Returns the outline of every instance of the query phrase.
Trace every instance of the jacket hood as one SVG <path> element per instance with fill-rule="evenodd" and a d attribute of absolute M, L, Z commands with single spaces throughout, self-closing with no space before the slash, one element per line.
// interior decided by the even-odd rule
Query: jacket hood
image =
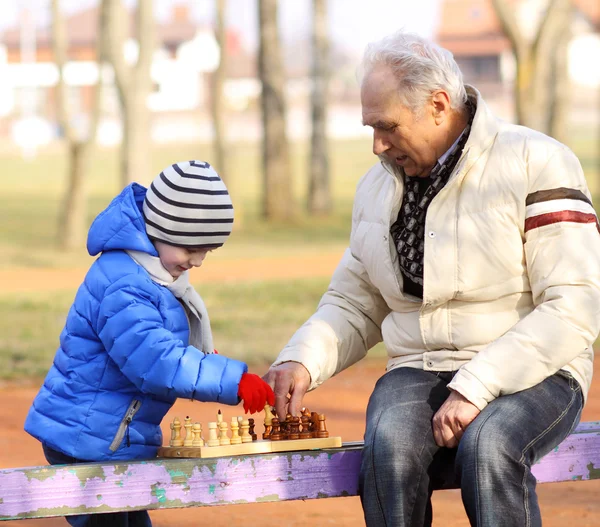
<path fill-rule="evenodd" d="M 157 251 L 147 235 L 142 210 L 143 203 L 146 193 L 146 188 L 136 183 L 132 183 L 123 189 L 121 193 L 113 199 L 106 209 L 97 216 L 90 227 L 87 240 L 87 250 L 92 257 L 104 251 L 113 250 L 136 250 L 151 254 L 153 256 L 158 256 Z"/>

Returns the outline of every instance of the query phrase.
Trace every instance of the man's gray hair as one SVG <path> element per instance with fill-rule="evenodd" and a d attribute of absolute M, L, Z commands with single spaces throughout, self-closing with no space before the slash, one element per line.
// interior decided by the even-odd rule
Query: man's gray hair
<path fill-rule="evenodd" d="M 368 45 L 364 54 L 361 67 L 361 80 L 377 65 L 387 65 L 391 68 L 399 83 L 399 93 L 403 102 L 411 111 L 418 113 L 435 90 L 443 90 L 447 92 L 450 98 L 451 107 L 456 110 L 462 110 L 467 100 L 467 95 L 464 84 L 462 74 L 451 52 L 415 34 L 399 31 Z"/>

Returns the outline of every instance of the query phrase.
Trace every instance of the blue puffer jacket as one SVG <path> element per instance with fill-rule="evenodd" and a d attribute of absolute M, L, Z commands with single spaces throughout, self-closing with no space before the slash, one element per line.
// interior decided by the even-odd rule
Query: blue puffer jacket
<path fill-rule="evenodd" d="M 133 183 L 124 189 L 95 220 L 89 231 L 87 248 L 92 256 L 102 253 L 90 268 L 70 310 L 51 369 L 27 416 L 24 430 L 54 449 L 83 460 L 145 459 L 154 457 L 163 440 L 159 423 L 178 397 L 236 405 L 238 384 L 247 367 L 244 363 L 215 354 L 207 354 L 188 344 L 189 326 L 183 307 L 169 290 L 152 281 L 147 272 L 127 255 L 125 249 L 143 251 L 157 257 L 157 252 L 147 236 L 141 211 L 146 188 Z"/>

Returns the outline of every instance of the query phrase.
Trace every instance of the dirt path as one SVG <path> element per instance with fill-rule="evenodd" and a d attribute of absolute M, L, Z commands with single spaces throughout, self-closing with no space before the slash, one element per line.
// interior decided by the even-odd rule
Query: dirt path
<path fill-rule="evenodd" d="M 300 256 L 272 258 L 250 258 L 230 260 L 210 259 L 199 269 L 192 269 L 191 274 L 191 281 L 195 283 L 210 282 L 257 281 L 261 280 L 296 279 L 331 276 L 342 255 L 341 251 Z M 6 294 L 22 292 L 53 291 L 78 288 L 84 278 L 87 268 L 55 269 L 9 268 L 0 270 L 0 294 Z"/>
<path fill-rule="evenodd" d="M 254 518 L 257 525 L 266 523 L 283 527 L 325 526 L 364 527 L 359 498 L 343 498 L 275 503 L 167 510 L 151 512 L 155 527 L 194 527 L 207 524 L 213 527 L 227 527 L 254 524 L 249 518 Z M 362 439 L 364 428 L 364 416 L 369 394 L 383 370 L 383 362 L 363 361 L 326 383 L 315 392 L 307 395 L 306 404 L 327 414 L 329 431 L 347 441 Z M 545 527 L 563 527 L 569 525 L 584 527 L 600 526 L 600 479 L 593 482 L 545 484 L 538 487 Z M 45 463 L 38 443 L 22 431 L 23 421 L 36 390 L 32 388 L 1 389 L 0 397 L 5 403 L 0 406 L 0 420 L 3 424 L 0 439 L 0 467 L 31 466 Z M 458 491 L 443 491 L 434 493 L 434 527 L 469 527 Z M 200 421 L 214 420 L 217 405 L 178 401 L 166 417 L 165 423 L 169 423 L 176 416 L 190 415 Z M 600 420 L 600 383 L 594 386 L 583 416 L 584 420 Z M 2 525 L 18 527 L 51 527 L 67 525 L 63 519 L 6 522 Z M 221 407 L 226 416 L 238 411 L 228 407 Z M 600 368 L 600 358 L 595 365 Z"/>

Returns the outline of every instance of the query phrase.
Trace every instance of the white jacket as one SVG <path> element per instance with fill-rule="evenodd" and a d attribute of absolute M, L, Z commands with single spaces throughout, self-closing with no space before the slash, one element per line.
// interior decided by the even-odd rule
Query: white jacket
<path fill-rule="evenodd" d="M 600 238 L 597 219 L 580 163 L 567 147 L 536 131 L 500 121 L 491 113 L 477 91 L 468 86 L 468 95 L 478 103 L 468 143 L 448 182 L 431 203 L 426 215 L 423 300 L 403 294 L 397 253 L 390 236 L 390 227 L 397 217 L 403 194 L 402 174 L 380 163 L 370 169 L 358 184 L 354 204 L 350 246 L 345 253 L 315 314 L 296 332 L 273 365 L 292 360 L 302 363 L 311 374 L 311 389 L 364 357 L 369 349 L 383 339 L 389 356 L 387 369 L 410 367 L 436 371 L 458 371 L 449 385 L 481 409 L 497 397 L 530 388 L 561 369 L 571 372 L 586 396 L 592 378 L 594 342 L 600 330 Z"/>

